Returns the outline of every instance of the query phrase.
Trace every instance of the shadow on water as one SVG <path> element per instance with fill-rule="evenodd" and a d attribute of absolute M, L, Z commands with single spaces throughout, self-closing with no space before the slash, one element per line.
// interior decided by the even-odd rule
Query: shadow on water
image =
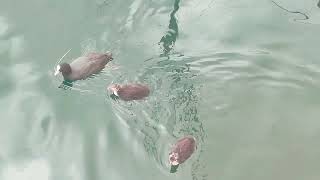
<path fill-rule="evenodd" d="M 70 89 L 73 87 L 73 82 L 71 81 L 65 80 L 61 83 L 61 85 L 57 87 L 65 90 Z"/>
<path fill-rule="evenodd" d="M 178 34 L 178 27 L 177 20 L 175 16 L 176 12 L 179 10 L 179 6 L 180 0 L 175 0 L 174 4 L 174 8 L 172 12 L 170 14 L 170 18 L 169 27 L 168 25 L 169 30 L 167 32 L 161 39 L 159 43 L 160 44 L 162 44 L 163 48 L 163 52 L 162 56 L 166 56 L 172 49 L 176 41 Z"/>
<path fill-rule="evenodd" d="M 178 24 L 175 15 L 179 9 L 180 0 L 175 0 L 174 4 L 174 8 L 170 15 L 169 29 L 159 42 L 162 46 L 163 52 L 157 61 L 147 66 L 141 76 L 145 77 L 149 77 L 155 74 L 162 75 L 155 78 L 159 78 L 156 82 L 161 82 L 161 86 L 166 87 L 167 91 L 162 94 L 165 98 L 159 103 L 159 98 L 152 103 L 153 109 L 151 118 L 156 121 L 156 123 L 164 125 L 167 131 L 167 136 L 174 141 L 186 135 L 193 135 L 198 141 L 198 151 L 195 156 L 191 171 L 194 180 L 199 179 L 204 179 L 207 175 L 201 172 L 204 167 L 204 165 L 200 158 L 203 151 L 203 144 L 205 137 L 205 132 L 201 121 L 199 117 L 197 108 L 199 101 L 199 94 L 200 86 L 196 85 L 194 80 L 198 76 L 193 73 L 183 56 L 169 55 L 177 39 L 178 33 Z M 160 141 L 161 135 L 153 125 L 146 129 L 149 132 L 144 132 L 145 138 L 144 144 L 147 151 L 152 156 L 165 167 L 167 166 L 168 147 L 164 148 Z M 164 117 L 163 114 L 166 108 L 169 108 L 170 113 L 169 117 Z M 154 133 L 149 133 L 151 128 Z M 164 56 L 167 57 L 166 59 L 160 58 Z M 168 141 L 163 142 L 168 144 Z"/>
<path fill-rule="evenodd" d="M 202 179 L 206 179 L 207 175 L 204 171 L 205 166 L 202 157 L 204 142 L 206 135 L 198 113 L 200 85 L 196 83 L 197 74 L 192 72 L 188 63 L 190 59 L 176 53 L 172 53 L 173 48 L 178 36 L 179 30 L 177 20 L 175 16 L 179 9 L 180 0 L 174 0 L 173 10 L 170 13 L 170 19 L 167 33 L 161 37 L 159 44 L 162 50 L 160 57 L 152 58 L 145 62 L 135 79 L 136 81 L 146 83 L 150 86 L 152 93 L 145 102 L 132 102 L 112 101 L 112 105 L 118 118 L 128 126 L 136 131 L 142 136 L 144 147 L 149 156 L 157 162 L 159 169 L 165 173 L 170 173 L 170 167 L 168 161 L 168 156 L 171 144 L 175 143 L 176 140 L 187 135 L 193 135 L 197 140 L 197 150 L 190 160 L 183 164 L 177 171 L 182 171 L 184 176 L 190 176 L 189 171 L 185 168 L 191 168 L 192 178 L 195 180 Z"/>
<path fill-rule="evenodd" d="M 319 1 L 317 4 L 317 5 L 320 9 L 320 0 Z"/>
<path fill-rule="evenodd" d="M 171 55 L 168 59 L 162 60 L 160 59 L 148 68 L 144 68 L 144 72 L 140 75 L 145 78 L 149 77 L 160 84 L 161 94 L 158 92 L 154 92 L 155 99 L 152 99 L 148 102 L 152 108 L 151 117 L 155 124 L 148 124 L 142 131 L 145 136 L 144 142 L 145 150 L 159 162 L 163 168 L 167 169 L 168 161 L 168 153 L 169 149 L 168 142 L 173 143 L 178 139 L 187 135 L 193 135 L 197 140 L 198 151 L 193 156 L 192 160 L 188 161 L 181 167 L 178 170 L 192 164 L 191 170 L 193 179 L 202 179 L 206 176 L 203 171 L 205 167 L 200 155 L 203 153 L 203 148 L 206 135 L 198 113 L 198 108 L 200 100 L 199 92 L 200 92 L 201 85 L 196 83 L 198 76 L 191 70 L 189 65 L 187 65 L 183 56 L 177 56 Z M 166 133 L 162 134 L 157 125 L 159 124 L 165 127 Z M 159 75 L 154 79 L 153 74 Z"/>

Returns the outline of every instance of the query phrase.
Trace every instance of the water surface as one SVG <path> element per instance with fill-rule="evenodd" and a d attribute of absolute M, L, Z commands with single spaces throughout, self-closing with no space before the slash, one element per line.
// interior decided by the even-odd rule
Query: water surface
<path fill-rule="evenodd" d="M 267 1 L 241 0 L 237 1 L 215 0 L 153 0 L 149 1 L 139 0 L 128 1 L 122 0 L 70 0 L 66 1 L 32 0 L 26 1 L 0 0 L 0 100 L 0 179 L 7 180 L 21 179 L 44 180 L 92 180 L 109 179 L 116 180 L 137 179 L 170 180 L 206 180 L 219 179 L 242 180 L 296 179 L 313 180 L 319 177 L 318 167 L 320 147 L 318 141 L 320 134 L 319 111 L 320 65 L 318 55 L 320 12 L 318 1 L 301 1 L 295 0 Z M 53 67 L 58 60 L 69 48 L 73 48 L 63 61 L 69 61 L 89 51 L 113 51 L 114 62 L 95 78 L 77 82 L 71 90 L 60 89 L 61 78 L 52 77 Z M 149 84 L 153 93 L 147 100 L 129 103 L 113 101 L 106 92 L 106 87 L 111 83 L 141 82 Z M 169 149 L 178 138 L 191 134 L 198 139 L 198 150 L 175 174 L 170 174 L 167 159 Z"/>

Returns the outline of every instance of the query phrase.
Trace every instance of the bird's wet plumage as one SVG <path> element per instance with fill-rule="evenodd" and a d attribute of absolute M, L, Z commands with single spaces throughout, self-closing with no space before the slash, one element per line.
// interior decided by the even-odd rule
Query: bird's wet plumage
<path fill-rule="evenodd" d="M 189 159 L 194 152 L 196 148 L 196 141 L 194 137 L 190 136 L 186 136 L 178 140 L 176 143 L 172 148 L 170 153 L 169 154 L 169 162 L 171 166 L 170 172 L 172 173 L 176 172 L 179 165 L 183 163 L 188 159 Z"/>
<path fill-rule="evenodd" d="M 85 79 L 92 77 L 94 74 L 98 74 L 99 73 L 105 68 L 106 64 L 112 60 L 113 60 L 112 55 L 111 53 L 104 53 L 90 52 L 92 53 L 88 53 L 85 55 L 77 58 L 69 64 L 67 63 L 63 63 L 59 65 L 58 64 L 57 71 L 61 72 L 64 78 L 64 80 L 69 81 L 73 81 Z"/>
<path fill-rule="evenodd" d="M 148 86 L 143 84 L 133 83 L 129 84 L 122 85 L 114 84 L 110 86 L 108 88 L 111 92 L 122 100 L 127 101 L 137 100 L 141 100 L 149 96 L 150 92 L 150 90 Z"/>

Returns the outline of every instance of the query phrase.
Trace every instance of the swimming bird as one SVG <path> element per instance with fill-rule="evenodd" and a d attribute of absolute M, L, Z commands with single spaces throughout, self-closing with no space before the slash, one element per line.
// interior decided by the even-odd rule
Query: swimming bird
<path fill-rule="evenodd" d="M 143 84 L 135 83 L 131 83 L 129 84 L 121 85 L 117 84 L 113 84 L 108 87 L 107 89 L 117 98 L 119 98 L 125 101 L 140 100 L 145 98 L 150 95 L 150 90 L 148 86 Z"/>
<path fill-rule="evenodd" d="M 66 63 L 62 63 L 58 65 L 57 66 L 54 75 L 57 76 L 61 72 L 63 76 L 65 81 L 71 81 L 82 80 L 87 78 L 102 71 L 105 67 L 107 63 L 113 60 L 112 53 L 109 52 L 105 53 L 90 52 L 83 56 L 77 58 L 72 62 L 70 64 Z"/>
<path fill-rule="evenodd" d="M 171 166 L 171 170 L 170 171 L 171 173 L 175 173 L 180 164 L 184 163 L 188 158 L 190 158 L 193 153 L 196 149 L 196 141 L 194 137 L 190 136 L 186 136 L 178 140 L 171 150 L 169 154 L 169 162 Z"/>

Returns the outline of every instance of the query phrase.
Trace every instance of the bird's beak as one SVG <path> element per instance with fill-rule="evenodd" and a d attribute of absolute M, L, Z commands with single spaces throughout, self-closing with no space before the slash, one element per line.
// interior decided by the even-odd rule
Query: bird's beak
<path fill-rule="evenodd" d="M 107 57 L 108 56 L 109 61 L 112 61 L 113 59 L 112 53 L 109 51 L 107 52 L 106 53 Z"/>
<path fill-rule="evenodd" d="M 60 72 L 60 68 L 59 64 L 56 68 L 55 73 L 54 71 L 54 76 L 57 76 Z"/>
<path fill-rule="evenodd" d="M 107 88 L 110 93 L 116 95 L 114 96 L 118 96 L 117 89 L 113 86 L 112 85 Z"/>

